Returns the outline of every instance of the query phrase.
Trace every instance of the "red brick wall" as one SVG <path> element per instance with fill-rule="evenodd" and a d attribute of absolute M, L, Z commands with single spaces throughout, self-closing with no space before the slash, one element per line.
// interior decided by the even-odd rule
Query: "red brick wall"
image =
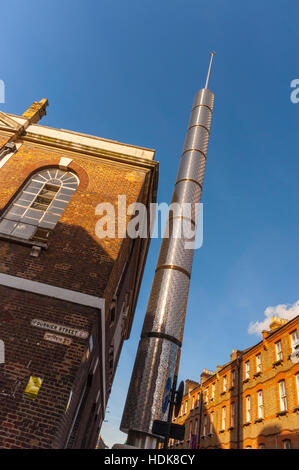
<path fill-rule="evenodd" d="M 299 449 L 299 402 L 296 387 L 295 377 L 299 370 L 299 364 L 294 364 L 290 359 L 290 333 L 296 329 L 299 337 L 299 317 L 297 317 L 281 328 L 271 333 L 264 340 L 248 350 L 240 353 L 240 385 L 238 385 L 238 367 L 235 359 L 226 365 L 211 377 L 202 379 L 202 384 L 185 396 L 183 400 L 183 411 L 187 400 L 188 406 L 187 414 L 183 414 L 174 421 L 179 424 L 186 424 L 187 429 L 191 421 L 194 425 L 196 418 L 201 425 L 197 431 L 199 448 L 237 448 L 239 435 L 239 448 L 245 448 L 249 446 L 256 449 L 262 444 L 267 448 L 282 448 L 284 439 L 289 439 L 293 448 Z M 287 414 L 280 415 L 278 384 L 279 380 L 285 380 L 287 399 Z M 201 406 L 191 409 L 192 397 L 203 391 L 204 397 L 207 389 L 209 398 Z M 275 350 L 275 344 L 280 339 L 282 344 L 283 358 L 282 363 L 276 366 L 272 364 L 276 361 Z M 203 438 L 203 430 L 204 416 L 208 415 L 207 424 L 208 433 L 210 428 L 210 416 L 213 411 L 214 415 L 212 434 Z M 263 390 L 263 400 L 264 416 L 262 420 L 258 419 L 258 401 L 257 394 L 258 390 Z M 246 416 L 245 401 L 248 394 L 251 398 L 251 413 L 250 422 L 246 424 Z M 257 353 L 261 353 L 262 363 L 262 371 L 260 375 L 256 375 L 256 357 Z M 244 380 L 245 361 L 250 361 L 250 376 L 248 380 Z M 231 428 L 231 402 L 235 402 L 235 426 Z M 184 443 L 177 444 L 177 448 L 188 448 L 190 443 L 186 432 Z M 225 405 L 226 409 L 226 421 L 225 430 L 222 430 L 222 409 Z M 231 371 L 236 370 L 235 387 L 231 388 Z M 212 383 L 216 383 L 215 394 L 215 399 L 211 401 L 211 389 Z M 227 391 L 223 392 L 222 385 L 225 374 L 227 378 Z M 240 402 L 240 416 L 239 427 L 237 422 L 238 410 L 238 398 Z"/>
<path fill-rule="evenodd" d="M 0 367 L 0 448 L 15 448 L 19 447 L 28 448 L 48 448 L 53 446 L 53 436 L 57 435 L 61 421 L 65 416 L 65 410 L 70 391 L 75 381 L 79 379 L 78 375 L 84 355 L 88 347 L 88 339 L 83 339 L 68 335 L 62 335 L 72 340 L 71 345 L 67 346 L 54 343 L 44 340 L 44 334 L 49 331 L 31 325 L 32 319 L 39 319 L 65 326 L 85 330 L 95 335 L 98 313 L 93 309 L 54 299 L 0 286 L 1 309 L 0 320 L 0 335 L 5 344 L 6 363 Z M 30 375 L 44 379 L 43 383 L 36 399 L 32 401 L 23 394 Z M 100 342 L 97 335 L 93 343 Z"/>
<path fill-rule="evenodd" d="M 8 138 L 9 137 L 6 137 L 0 136 L 0 150 L 2 146 L 7 142 Z"/>
<path fill-rule="evenodd" d="M 51 237 L 49 244 L 49 250 L 36 259 L 29 256 L 30 248 L 10 243 L 0 242 L 0 268 L 1 272 L 43 282 L 93 295 L 103 296 L 113 265 L 118 256 L 123 240 L 119 238 L 100 240 L 96 237 L 95 230 L 96 222 L 100 219 L 95 214 L 95 207 L 102 202 L 111 202 L 117 209 L 117 202 L 118 194 L 126 194 L 128 204 L 138 200 L 144 183 L 145 175 L 138 171 L 96 160 L 92 160 L 75 157 L 71 167 L 77 172 L 80 179 L 80 185 L 72 197 L 65 211 L 62 215 Z M 38 169 L 50 165 L 58 164 L 61 157 L 66 154 L 35 147 L 24 143 L 19 150 L 2 168 L 0 174 L 0 215 L 19 189 L 32 173 Z M 74 260 L 82 259 L 81 264 Z"/>
<path fill-rule="evenodd" d="M 103 416 L 104 402 L 96 415 L 95 410 L 95 400 L 100 389 L 100 404 L 102 399 L 102 365 L 100 360 L 93 378 L 88 396 L 84 402 L 80 423 L 75 424 L 73 432 L 69 434 L 88 376 L 101 355 L 101 311 L 70 303 L 0 286 L 0 339 L 5 340 L 6 354 L 5 365 L 0 366 L 0 424 L 0 448 L 62 448 L 68 443 L 68 447 L 94 446 Z M 117 362 L 113 363 L 113 371 L 109 370 L 108 357 L 120 309 L 116 313 L 116 322 L 111 326 L 109 322 L 109 307 L 125 263 L 131 256 L 124 286 L 126 292 L 136 291 L 134 275 L 138 261 L 138 247 L 140 240 L 135 243 L 133 251 L 130 255 L 131 240 L 119 238 L 100 240 L 96 237 L 95 226 L 99 217 L 95 215 L 95 207 L 102 202 L 110 202 L 117 208 L 118 194 L 127 194 L 127 204 L 145 200 L 148 195 L 150 170 L 98 158 L 81 155 L 30 143 L 24 142 L 16 154 L 9 159 L 0 171 L 0 216 L 33 172 L 49 166 L 57 166 L 62 156 L 73 158 L 70 168 L 79 176 L 80 184 L 50 237 L 48 250 L 43 250 L 38 259 L 30 256 L 31 247 L 0 239 L 0 272 L 27 279 L 104 298 L 106 302 L 105 346 L 106 396 L 107 401 L 111 385 L 108 378 L 113 378 Z M 90 355 L 86 356 L 89 341 L 71 337 L 72 343 L 68 346 L 49 342 L 44 338 L 45 330 L 32 326 L 30 321 L 35 318 L 62 325 L 83 329 L 93 333 L 94 348 Z M 23 394 L 30 375 L 45 379 L 36 400 L 31 400 Z M 71 389 L 73 394 L 69 409 L 65 412 Z M 90 435 L 85 440 L 87 429 Z"/>

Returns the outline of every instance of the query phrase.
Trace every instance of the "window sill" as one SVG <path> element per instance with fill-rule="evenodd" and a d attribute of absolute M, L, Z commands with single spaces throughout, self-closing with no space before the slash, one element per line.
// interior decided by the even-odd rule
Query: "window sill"
<path fill-rule="evenodd" d="M 245 383 L 249 382 L 249 378 L 245 378 L 243 381 L 243 383 Z"/>
<path fill-rule="evenodd" d="M 298 414 L 299 410 L 299 406 L 298 406 L 294 408 L 293 412 L 297 412 Z"/>
<path fill-rule="evenodd" d="M 247 423 L 246 421 L 243 425 L 243 427 L 249 426 L 251 423 L 249 420 Z"/>
<path fill-rule="evenodd" d="M 234 427 L 232 426 L 228 428 L 228 431 L 230 431 L 234 430 Z"/>
<path fill-rule="evenodd" d="M 223 396 L 224 394 L 225 396 L 226 391 L 223 391 L 219 394 Z"/>
<path fill-rule="evenodd" d="M 233 386 L 232 385 L 229 389 L 229 391 L 233 391 L 235 387 Z"/>
<path fill-rule="evenodd" d="M 261 372 L 256 372 L 254 375 L 255 378 L 261 376 Z"/>
<path fill-rule="evenodd" d="M 199 438 L 203 440 L 207 437 L 204 435 L 203 435 Z"/>
<path fill-rule="evenodd" d="M 275 362 L 271 365 L 274 367 L 278 367 L 277 366 L 282 364 L 282 360 L 279 360 Z"/>
<path fill-rule="evenodd" d="M 283 411 L 281 411 L 276 413 L 276 415 L 277 417 L 286 415 L 287 414 L 287 410 Z"/>
<path fill-rule="evenodd" d="M 255 420 L 254 423 L 258 423 L 263 422 L 263 419 L 265 418 L 259 418 Z"/>
<path fill-rule="evenodd" d="M 11 235 L 0 234 L 0 240 L 11 242 L 23 245 L 24 246 L 31 246 L 29 247 L 37 246 L 42 248 L 46 250 L 48 249 L 48 244 L 46 243 L 36 241 L 32 241 L 14 237 L 10 236 Z"/>
<path fill-rule="evenodd" d="M 220 433 L 224 433 L 226 431 L 223 429 L 218 432 Z"/>
<path fill-rule="evenodd" d="M 210 433 L 206 436 L 211 437 L 213 436 L 213 433 Z"/>

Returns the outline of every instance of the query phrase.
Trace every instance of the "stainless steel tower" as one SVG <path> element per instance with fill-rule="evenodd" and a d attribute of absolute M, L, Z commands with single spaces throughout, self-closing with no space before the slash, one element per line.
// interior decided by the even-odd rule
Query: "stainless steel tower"
<path fill-rule="evenodd" d="M 183 335 L 186 308 L 194 250 L 187 247 L 186 242 L 191 242 L 185 235 L 184 230 L 191 220 L 182 213 L 178 216 L 170 214 L 168 219 L 169 227 L 169 237 L 163 238 L 139 345 L 133 371 L 120 429 L 128 434 L 128 444 L 141 448 L 156 448 L 157 438 L 151 432 L 154 419 L 167 420 L 167 411 L 162 414 L 162 400 L 165 387 L 168 378 L 172 379 L 177 372 Z M 192 204 L 191 222 L 196 228 L 195 213 L 195 204 L 200 203 L 211 121 L 214 97 L 208 86 L 214 52 L 212 52 L 210 61 L 205 88 L 198 91 L 195 97 L 172 199 L 172 203 L 177 203 L 181 206 L 186 203 Z M 181 230 L 182 236 L 177 236 L 178 230 Z"/>

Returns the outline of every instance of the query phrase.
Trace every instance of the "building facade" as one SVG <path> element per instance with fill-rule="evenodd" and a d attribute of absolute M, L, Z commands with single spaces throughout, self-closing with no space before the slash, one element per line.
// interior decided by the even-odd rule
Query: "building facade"
<path fill-rule="evenodd" d="M 0 113 L 0 340 L 4 350 L 4 359 L 0 365 L 0 448 L 95 448 L 123 342 L 129 336 L 150 240 L 148 227 L 145 238 L 129 238 L 118 230 L 120 223 L 125 231 L 132 215 L 118 214 L 119 194 L 126 198 L 126 207 L 139 201 L 148 207 L 156 198 L 158 175 L 158 163 L 154 161 L 154 150 L 147 149 L 74 132 L 42 126 L 37 123 L 46 112 L 47 100 L 36 101 L 21 117 Z M 105 214 L 108 223 L 116 224 L 114 237 L 98 238 L 96 231 L 97 223 Z M 97 207 L 101 203 L 110 203 L 118 216 L 115 221 L 111 213 L 98 212 Z"/>
<path fill-rule="evenodd" d="M 170 441 L 171 448 L 240 449 L 260 449 L 265 448 L 278 449 L 299 448 L 299 364 L 298 360 L 299 350 L 298 334 L 299 326 L 299 316 L 289 321 L 274 317 L 268 331 L 264 331 L 262 341 L 243 351 L 233 350 L 230 362 L 218 367 L 216 372 L 203 370 L 200 383 L 186 381 L 185 391 L 179 416 L 172 421 L 178 424 L 185 424 L 185 437 L 183 442 Z"/>

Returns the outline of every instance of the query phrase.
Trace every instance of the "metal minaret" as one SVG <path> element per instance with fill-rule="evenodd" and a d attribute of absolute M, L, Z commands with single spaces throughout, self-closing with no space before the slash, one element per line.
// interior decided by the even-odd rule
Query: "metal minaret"
<path fill-rule="evenodd" d="M 186 247 L 186 242 L 191 240 L 176 236 L 177 230 L 181 229 L 184 236 L 184 226 L 192 224 L 196 228 L 195 204 L 200 204 L 209 137 L 214 97 L 208 87 L 213 57 L 216 52 L 212 52 L 205 87 L 196 93 L 188 127 L 178 173 L 172 198 L 172 202 L 181 205 L 187 203 L 192 205 L 191 220 L 184 215 L 176 216 L 170 214 L 168 220 L 169 234 L 168 238 L 163 237 L 159 256 L 138 349 L 121 424 L 120 429 L 128 434 L 128 444 L 141 448 L 156 448 L 157 438 L 151 432 L 154 419 L 167 420 L 167 411 L 162 414 L 162 399 L 166 381 L 170 377 L 172 381 L 177 372 L 183 335 L 186 308 L 194 250 Z"/>

